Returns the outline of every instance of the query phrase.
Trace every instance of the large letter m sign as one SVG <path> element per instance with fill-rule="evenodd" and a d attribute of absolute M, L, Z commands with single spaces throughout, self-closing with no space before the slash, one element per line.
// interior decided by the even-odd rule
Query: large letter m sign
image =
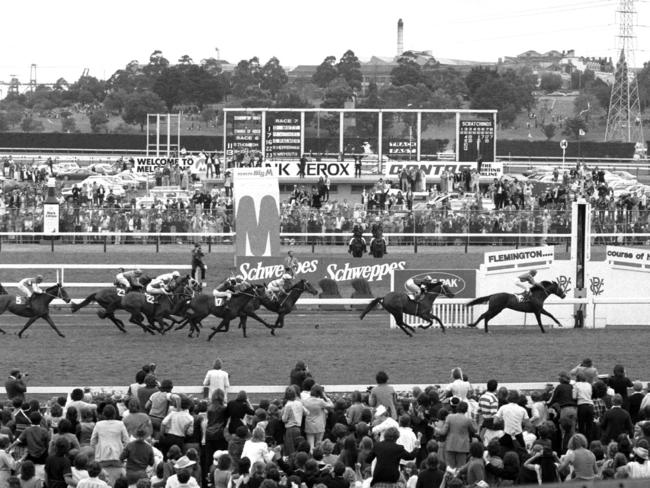
<path fill-rule="evenodd" d="M 235 229 L 236 233 L 236 256 L 278 256 L 280 251 L 280 219 L 278 202 L 274 196 L 268 195 L 256 198 L 250 195 L 244 195 L 237 200 Z"/>

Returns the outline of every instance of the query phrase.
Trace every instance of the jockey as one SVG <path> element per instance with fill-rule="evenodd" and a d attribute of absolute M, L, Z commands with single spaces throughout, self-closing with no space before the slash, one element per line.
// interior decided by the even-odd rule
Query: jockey
<path fill-rule="evenodd" d="M 216 298 L 225 298 L 227 302 L 231 299 L 232 295 L 235 291 L 235 287 L 237 284 L 236 278 L 231 276 L 225 280 L 218 286 L 213 290 L 213 296 Z"/>
<path fill-rule="evenodd" d="M 517 280 L 515 283 L 516 286 L 523 289 L 524 291 L 521 295 L 521 301 L 527 301 L 530 297 L 530 291 L 532 287 L 539 284 L 535 279 L 537 272 L 536 270 L 530 270 L 525 273 L 521 275 L 519 275 Z"/>
<path fill-rule="evenodd" d="M 38 275 L 33 278 L 25 278 L 20 281 L 17 286 L 18 289 L 23 292 L 28 299 L 27 305 L 29 305 L 34 294 L 40 294 L 44 293 L 40 286 L 43 281 L 43 275 Z"/>
<path fill-rule="evenodd" d="M 279 300 L 281 294 L 286 294 L 288 289 L 291 285 L 291 279 L 293 278 L 293 274 L 291 268 L 285 267 L 284 274 L 279 278 L 269 283 L 267 290 L 273 299 Z"/>
<path fill-rule="evenodd" d="M 367 245 L 365 238 L 362 235 L 362 231 L 359 227 L 355 226 L 352 239 L 349 241 L 349 245 L 348 252 L 354 257 L 362 257 L 363 253 L 367 251 L 366 245 Z"/>
<path fill-rule="evenodd" d="M 171 284 L 176 278 L 180 277 L 180 273 L 177 271 L 160 275 L 154 279 L 148 284 L 145 291 L 151 295 L 160 295 L 164 294 L 168 295 L 170 292 L 169 288 Z"/>
<path fill-rule="evenodd" d="M 434 279 L 428 275 L 422 279 L 417 279 L 409 278 L 405 283 L 405 287 L 409 292 L 414 294 L 414 300 L 417 304 L 424 298 L 428 285 L 432 283 Z"/>
<path fill-rule="evenodd" d="M 142 270 L 138 269 L 135 269 L 130 271 L 126 272 L 122 270 L 116 276 L 116 283 L 124 288 L 127 293 L 134 287 L 141 288 L 142 286 L 140 279 L 143 274 Z"/>

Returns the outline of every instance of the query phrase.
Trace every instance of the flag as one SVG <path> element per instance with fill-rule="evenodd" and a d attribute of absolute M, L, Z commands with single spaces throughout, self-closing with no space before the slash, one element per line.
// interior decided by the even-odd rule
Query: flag
<path fill-rule="evenodd" d="M 579 136 L 585 136 L 586 134 L 586 133 L 583 129 L 579 129 Z"/>

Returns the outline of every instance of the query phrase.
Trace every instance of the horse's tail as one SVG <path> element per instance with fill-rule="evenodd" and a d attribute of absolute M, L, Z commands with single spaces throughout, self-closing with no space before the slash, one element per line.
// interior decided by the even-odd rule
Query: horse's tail
<path fill-rule="evenodd" d="M 473 300 L 464 305 L 467 307 L 471 307 L 478 304 L 483 304 L 487 302 L 488 302 L 492 295 L 488 295 L 486 296 L 480 297 Z"/>
<path fill-rule="evenodd" d="M 383 297 L 377 297 L 372 300 L 363 311 L 360 315 L 360 320 L 364 320 L 363 319 L 367 313 L 368 313 L 376 307 L 383 299 Z"/>
<path fill-rule="evenodd" d="M 87 297 L 81 302 L 77 304 L 76 303 L 72 303 L 71 308 L 73 313 L 77 312 L 80 309 L 88 305 L 94 301 L 95 301 L 95 297 L 96 293 L 93 293 Z"/>

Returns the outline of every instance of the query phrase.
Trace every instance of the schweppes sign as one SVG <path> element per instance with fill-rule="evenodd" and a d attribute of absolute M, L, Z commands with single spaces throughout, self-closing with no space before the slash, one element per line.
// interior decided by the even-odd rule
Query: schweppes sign
<path fill-rule="evenodd" d="M 280 252 L 280 223 L 279 190 L 277 169 L 272 167 L 265 168 L 239 168 L 233 169 L 233 182 L 236 235 L 236 255 L 253 257 L 270 256 L 278 256 Z"/>

